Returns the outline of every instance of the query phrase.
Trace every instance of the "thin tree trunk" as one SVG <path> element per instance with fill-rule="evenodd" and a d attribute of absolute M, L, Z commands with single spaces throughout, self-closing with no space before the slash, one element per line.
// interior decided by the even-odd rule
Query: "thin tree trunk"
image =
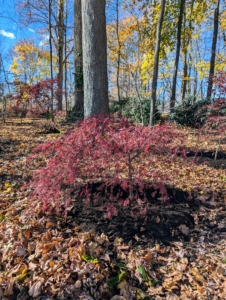
<path fill-rule="evenodd" d="M 117 0 L 116 3 L 116 30 L 118 46 L 117 61 L 117 87 L 118 97 L 118 101 L 120 101 L 120 87 L 119 83 L 120 69 L 120 61 L 121 47 L 119 33 L 119 0 Z"/>
<path fill-rule="evenodd" d="M 211 98 L 212 93 L 212 89 L 213 83 L 212 78 L 214 75 L 215 64 L 216 52 L 217 43 L 218 29 L 219 10 L 220 1 L 221 0 L 218 0 L 217 8 L 215 9 L 214 14 L 214 27 L 212 43 L 212 47 L 210 64 L 209 75 L 207 93 L 207 98 Z"/>
<path fill-rule="evenodd" d="M 53 103 L 53 65 L 52 48 L 52 26 L 51 17 L 52 13 L 51 12 L 52 0 L 49 0 L 48 5 L 48 11 L 49 23 L 48 21 L 49 29 L 49 37 L 50 55 L 50 66 L 51 84 L 51 118 L 53 122 L 54 120 Z"/>
<path fill-rule="evenodd" d="M 187 84 L 189 79 L 190 82 L 190 78 L 188 79 L 188 66 L 187 57 L 189 45 L 191 40 L 192 28 L 192 16 L 194 5 L 195 0 L 192 0 L 191 7 L 190 17 L 189 26 L 189 35 L 188 33 L 187 43 L 185 40 L 184 45 L 184 58 L 183 75 L 182 92 L 182 100 L 184 99 L 187 91 Z M 186 29 L 186 10 L 184 13 L 184 32 Z M 184 40 L 185 38 L 185 33 L 184 35 Z"/>
<path fill-rule="evenodd" d="M 67 86 L 67 79 L 68 75 L 67 74 L 67 29 L 66 31 L 67 24 L 65 26 L 64 33 L 65 37 L 64 35 L 64 66 L 65 72 L 64 81 L 65 97 L 65 103 L 66 117 L 67 119 L 68 105 L 67 89 L 68 91 Z M 66 23 L 67 23 L 67 19 L 66 18 Z"/>
<path fill-rule="evenodd" d="M 157 86 L 158 76 L 159 58 L 161 39 L 161 30 L 164 18 L 165 4 L 165 0 L 161 0 L 161 6 L 160 13 L 158 21 L 156 37 L 155 57 L 154 58 L 154 67 L 152 85 L 152 96 L 150 110 L 150 126 L 153 126 L 155 121 L 155 114 L 156 98 Z"/>
<path fill-rule="evenodd" d="M 75 112 L 79 117 L 84 118 L 83 112 L 84 104 L 83 78 L 83 61 L 82 40 L 82 15 L 81 0 L 74 0 L 74 61 L 75 71 L 74 76 L 75 74 L 75 104 L 74 108 Z"/>
<path fill-rule="evenodd" d="M 108 92 L 107 67 L 107 59 L 106 36 L 105 0 L 82 0 L 82 17 L 83 37 L 82 35 L 83 43 L 83 61 L 84 83 L 84 114 L 85 118 L 101 113 L 105 114 L 109 112 Z"/>
<path fill-rule="evenodd" d="M 58 105 L 58 109 L 60 112 L 63 108 L 63 63 L 64 43 L 64 0 L 59 0 L 58 5 L 58 74 L 57 79 L 58 77 L 58 88 L 57 95 Z"/>
<path fill-rule="evenodd" d="M 197 69 L 198 68 L 194 67 L 194 78 L 195 76 L 194 83 L 194 95 L 195 97 L 197 93 L 198 79 L 198 74 Z"/>
<path fill-rule="evenodd" d="M 2 121 L 4 125 L 5 123 L 5 103 L 4 88 L 4 83 L 2 83 L 4 82 L 0 83 L 0 97 L 2 104 Z M 0 76 L 2 76 L 3 70 L 3 63 L 1 53 L 0 55 Z"/>
<path fill-rule="evenodd" d="M 184 54 L 184 58 L 183 73 L 182 91 L 182 100 L 184 100 L 186 94 L 187 88 L 187 79 L 188 75 L 187 68 L 188 70 L 187 63 L 187 51 L 185 51 Z"/>
<path fill-rule="evenodd" d="M 176 99 L 176 85 L 178 69 L 180 52 L 181 42 L 181 33 L 183 17 L 183 12 L 185 4 L 185 0 L 180 0 L 180 10 L 178 22 L 177 34 L 177 38 L 176 55 L 174 69 L 173 79 L 172 86 L 171 96 L 170 103 L 170 109 L 173 109 L 175 105 Z"/>

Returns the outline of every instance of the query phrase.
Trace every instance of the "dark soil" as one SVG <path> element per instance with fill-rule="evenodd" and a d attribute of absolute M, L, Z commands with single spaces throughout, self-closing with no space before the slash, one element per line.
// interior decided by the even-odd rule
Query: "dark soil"
<path fill-rule="evenodd" d="M 189 160 L 195 159 L 195 161 L 197 164 L 201 164 L 205 163 L 212 167 L 216 169 L 226 169 L 226 152 L 222 151 L 218 151 L 217 157 L 215 161 L 215 151 L 201 151 L 197 153 L 191 151 L 187 153 L 187 156 Z"/>
<path fill-rule="evenodd" d="M 58 134 L 61 132 L 56 128 L 46 128 L 38 132 L 38 134 Z"/>
<path fill-rule="evenodd" d="M 122 206 L 118 206 L 118 215 L 110 218 L 105 218 L 103 208 L 106 201 L 102 199 L 102 203 L 94 201 L 92 201 L 88 204 L 84 204 L 83 201 L 75 201 L 73 204 L 73 209 L 71 210 L 69 218 L 78 224 L 80 231 L 84 232 L 91 230 L 98 234 L 106 233 L 113 242 L 115 237 L 122 237 L 125 242 L 130 242 L 131 245 L 144 245 L 149 246 L 157 241 L 169 241 L 181 239 L 185 240 L 189 240 L 189 229 L 194 228 L 194 219 L 192 215 L 198 209 L 199 205 L 194 199 L 189 200 L 189 194 L 181 190 L 168 187 L 167 190 L 170 200 L 164 202 L 160 200 L 157 200 L 160 195 L 158 193 L 154 199 L 150 197 L 148 201 L 148 209 L 146 215 L 139 215 L 139 207 L 133 208 L 131 206 L 128 208 L 123 208 Z M 149 195 L 154 191 L 147 190 L 145 195 Z M 135 202 L 133 206 L 138 206 Z M 181 229 L 181 225 L 185 230 Z"/>

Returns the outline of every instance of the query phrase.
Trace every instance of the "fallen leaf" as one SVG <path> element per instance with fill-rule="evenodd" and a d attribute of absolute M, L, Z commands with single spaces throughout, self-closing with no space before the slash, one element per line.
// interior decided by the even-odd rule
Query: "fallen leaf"
<path fill-rule="evenodd" d="M 205 279 L 203 277 L 199 272 L 197 268 L 190 268 L 190 273 L 195 277 L 196 281 L 197 281 L 201 283 L 205 283 Z"/>
<path fill-rule="evenodd" d="M 42 283 L 38 281 L 34 283 L 29 290 L 29 295 L 32 297 L 37 297 L 41 294 L 42 290 Z"/>
<path fill-rule="evenodd" d="M 168 292 L 172 292 L 173 290 L 178 289 L 178 287 L 173 280 L 168 280 L 163 282 L 163 286 Z"/>
<path fill-rule="evenodd" d="M 186 225 L 182 224 L 177 228 L 184 234 L 187 235 L 189 235 L 190 231 L 190 230 Z"/>

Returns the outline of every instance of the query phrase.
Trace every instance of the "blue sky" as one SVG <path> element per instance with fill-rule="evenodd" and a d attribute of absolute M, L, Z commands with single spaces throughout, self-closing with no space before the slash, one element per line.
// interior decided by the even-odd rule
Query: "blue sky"
<path fill-rule="evenodd" d="M 26 28 L 19 24 L 18 15 L 16 11 L 15 10 L 15 0 L 0 0 L 0 50 L 2 54 L 2 55 L 7 61 L 9 58 L 9 52 L 12 48 L 16 42 L 17 42 L 22 39 L 31 39 L 36 40 L 39 44 L 40 42 L 41 41 L 36 39 L 40 39 L 40 35 L 37 34 L 32 26 L 26 27 Z M 45 36 L 43 36 L 44 40 Z M 36 26 L 37 28 L 37 23 Z"/>

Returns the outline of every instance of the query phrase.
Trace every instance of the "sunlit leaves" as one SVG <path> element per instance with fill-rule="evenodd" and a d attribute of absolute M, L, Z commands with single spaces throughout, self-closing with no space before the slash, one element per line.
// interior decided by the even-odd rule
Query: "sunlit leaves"
<path fill-rule="evenodd" d="M 14 75 L 15 79 L 19 80 L 24 81 L 29 84 L 33 84 L 38 81 L 50 75 L 50 67 L 49 69 L 50 61 L 50 56 L 49 52 L 36 46 L 33 42 L 27 41 L 26 40 L 21 42 L 16 43 L 13 50 L 14 55 L 12 65 L 11 63 L 10 69 Z M 56 63 L 56 59 L 57 58 L 53 57 L 54 62 Z"/>

